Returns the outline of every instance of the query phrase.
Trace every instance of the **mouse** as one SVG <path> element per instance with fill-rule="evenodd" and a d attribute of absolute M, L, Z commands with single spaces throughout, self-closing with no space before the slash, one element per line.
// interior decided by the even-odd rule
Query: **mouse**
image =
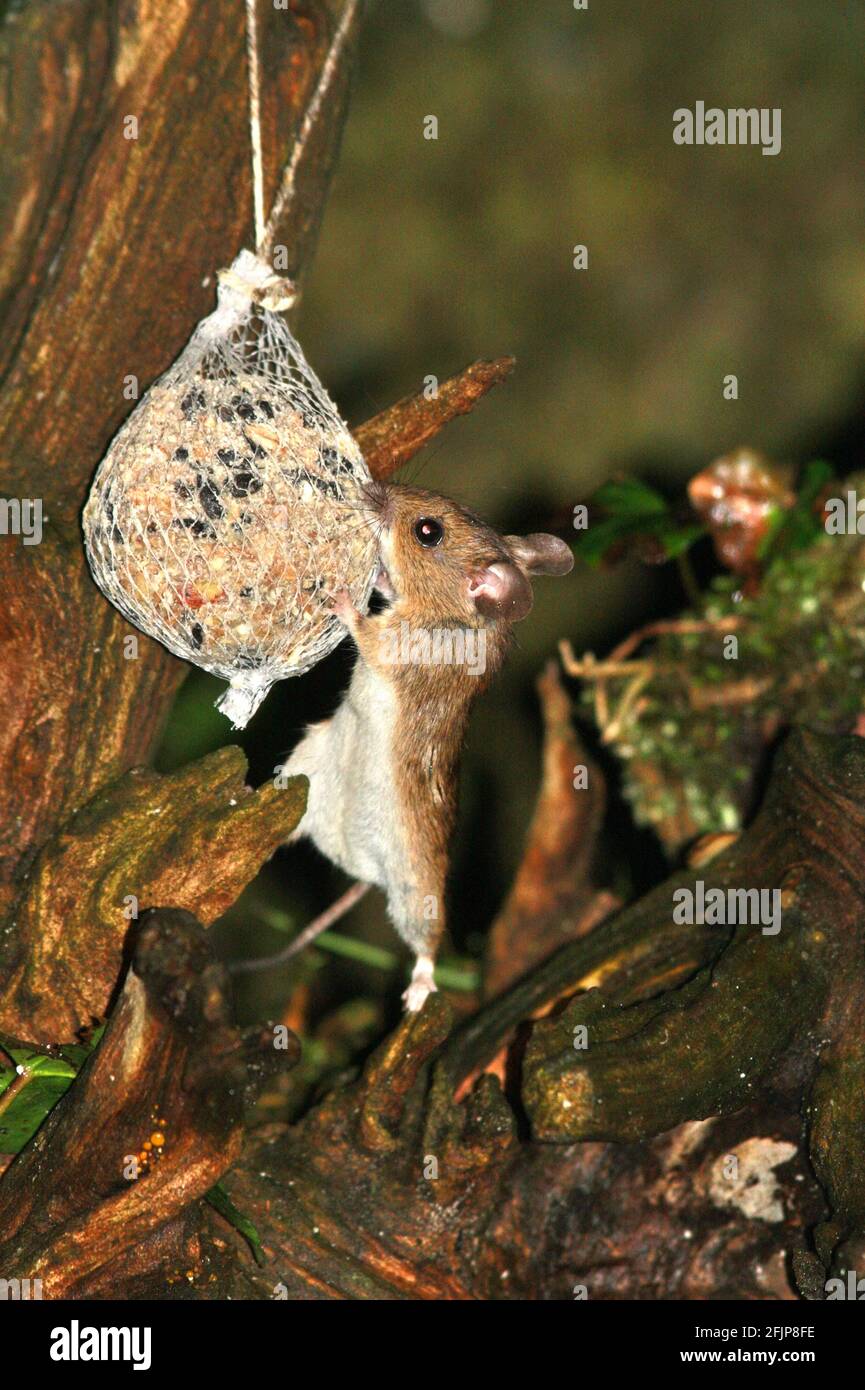
<path fill-rule="evenodd" d="M 332 717 L 309 727 L 280 771 L 285 775 L 305 774 L 309 781 L 307 810 L 287 843 L 308 837 L 326 857 L 353 877 L 383 889 L 392 926 L 414 954 L 414 967 L 403 1000 L 406 1012 L 416 1013 L 433 990 L 436 953 L 445 929 L 445 894 L 450 844 L 457 812 L 459 763 L 471 707 L 501 668 L 512 640 L 511 626 L 527 616 L 533 604 L 532 577 L 564 574 L 573 569 L 573 553 L 563 541 L 549 534 L 500 535 L 466 507 L 437 493 L 391 481 L 367 486 L 362 506 L 378 535 L 378 566 L 374 587 L 382 607 L 376 612 L 359 612 L 345 590 L 336 595 L 331 607 L 353 640 L 358 653 L 347 692 Z"/>

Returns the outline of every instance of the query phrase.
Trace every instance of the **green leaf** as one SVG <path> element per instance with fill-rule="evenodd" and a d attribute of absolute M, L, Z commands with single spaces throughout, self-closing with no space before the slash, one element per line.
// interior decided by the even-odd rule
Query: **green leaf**
<path fill-rule="evenodd" d="M 296 917 L 280 909 L 272 908 L 262 909 L 259 915 L 261 920 L 274 929 L 283 933 L 294 933 L 297 929 Z"/>
<path fill-rule="evenodd" d="M 627 519 L 611 518 L 592 522 L 586 530 L 578 533 L 574 543 L 575 555 L 590 565 L 597 567 L 614 544 L 619 540 L 633 534 L 633 527 Z"/>
<path fill-rule="evenodd" d="M 685 552 L 705 534 L 705 528 L 698 523 L 684 524 L 678 523 L 670 512 L 629 516 L 628 517 L 608 518 L 592 523 L 586 531 L 579 534 L 574 547 L 577 555 L 590 565 L 598 566 L 616 542 L 630 539 L 636 543 L 641 539 L 655 539 L 662 546 L 666 559 L 673 559 Z"/>
<path fill-rule="evenodd" d="M 19 1083 L 20 1088 L 6 1109 L 0 1109 L 0 1153 L 11 1154 L 19 1152 L 39 1129 L 47 1116 L 67 1090 L 96 1045 L 104 1029 L 99 1028 L 89 1043 L 66 1045 L 59 1049 L 60 1056 L 8 1044 L 0 1037 L 2 1048 L 24 1072 L 25 1079 Z M 0 1069 L 0 1108 L 4 1095 L 22 1073 L 8 1066 Z"/>
<path fill-rule="evenodd" d="M 771 555 L 773 559 L 782 554 L 807 548 L 824 532 L 820 516 L 814 512 L 815 501 L 824 487 L 834 476 L 834 470 L 826 460 L 815 460 L 808 463 L 804 469 L 795 504 L 789 510 L 776 509 L 770 516 L 768 527 L 757 553 L 762 560 Z"/>
<path fill-rule="evenodd" d="M 261 1266 L 266 1265 L 266 1260 L 257 1229 L 253 1222 L 236 1207 L 220 1182 L 205 1193 L 205 1198 L 214 1208 L 221 1215 L 245 1238 L 257 1263 Z"/>
<path fill-rule="evenodd" d="M 696 523 L 682 523 L 677 520 L 665 498 L 652 487 L 636 478 L 613 479 L 602 485 L 590 498 L 591 507 L 604 513 L 600 519 L 591 522 L 586 530 L 577 533 L 574 549 L 577 555 L 590 565 L 597 566 L 617 542 L 652 538 L 660 544 L 667 559 L 673 559 L 682 554 L 705 533 L 705 527 Z"/>
<path fill-rule="evenodd" d="M 673 559 L 684 553 L 699 539 L 706 534 L 706 528 L 697 523 L 673 526 L 658 531 L 658 538 L 663 545 L 668 559 Z"/>
<path fill-rule="evenodd" d="M 399 969 L 400 961 L 395 953 L 385 948 L 327 929 L 316 937 L 314 943 L 315 948 L 388 972 Z M 479 987 L 480 977 L 477 967 L 470 961 L 465 965 L 461 963 L 454 964 L 438 963 L 435 969 L 435 979 L 441 988 L 470 993 Z M 293 919 L 278 909 L 266 909 L 259 914 L 260 920 L 280 931 L 288 930 L 293 924 Z"/>
<path fill-rule="evenodd" d="M 591 499 L 593 505 L 603 509 L 612 517 L 635 517 L 668 512 L 668 504 L 664 496 L 640 479 L 628 477 L 609 481 L 596 490 Z"/>
<path fill-rule="evenodd" d="M 388 971 L 395 970 L 400 963 L 396 955 L 388 950 L 330 931 L 324 931 L 316 940 L 315 945 L 332 953 Z M 433 974 L 440 988 L 463 992 L 470 992 L 480 987 L 480 974 L 478 968 L 471 963 L 466 965 L 438 963 Z"/>
<path fill-rule="evenodd" d="M 16 1153 L 32 1138 L 54 1106 L 67 1090 L 76 1074 L 76 1068 L 60 1058 L 54 1058 L 13 1049 L 11 1053 L 17 1063 L 24 1068 L 24 1079 L 19 1083 L 21 1087 L 7 1108 L 0 1113 L 0 1152 L 7 1154 Z M 12 1084 L 19 1080 L 19 1072 L 8 1068 L 0 1072 L 0 1100 Z"/>

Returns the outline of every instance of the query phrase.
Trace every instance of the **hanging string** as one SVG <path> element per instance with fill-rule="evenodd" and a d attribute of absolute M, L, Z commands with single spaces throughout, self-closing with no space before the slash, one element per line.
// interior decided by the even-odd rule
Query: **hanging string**
<path fill-rule="evenodd" d="M 260 100 L 260 78 L 256 6 L 257 0 L 246 0 L 246 31 L 248 66 L 249 114 L 252 167 L 252 177 L 256 249 L 260 248 L 265 235 L 264 190 Z"/>
<path fill-rule="evenodd" d="M 341 54 L 358 9 L 359 0 L 347 0 L 319 77 L 318 83 L 307 108 L 289 161 L 286 166 L 266 227 L 257 247 L 258 254 L 269 260 L 277 224 L 290 204 L 295 190 L 295 174 L 338 66 Z"/>
<path fill-rule="evenodd" d="M 348 35 L 358 10 L 359 0 L 347 0 L 324 63 L 315 90 L 307 107 L 289 160 L 286 166 L 268 219 L 265 224 L 260 91 L 260 69 L 256 5 L 258 0 L 245 0 L 248 67 L 249 113 L 256 254 L 262 259 L 270 259 L 276 227 L 294 197 L 296 172 L 334 76 Z"/>

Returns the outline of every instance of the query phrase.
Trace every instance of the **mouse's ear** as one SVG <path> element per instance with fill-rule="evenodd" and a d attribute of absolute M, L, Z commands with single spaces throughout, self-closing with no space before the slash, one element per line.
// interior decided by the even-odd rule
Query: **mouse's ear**
<path fill-rule="evenodd" d="M 530 574 L 563 575 L 567 573 L 573 568 L 574 558 L 570 549 L 564 541 L 552 535 L 543 533 L 534 533 L 524 537 L 509 535 L 504 538 L 506 546 L 519 566 Z"/>
<path fill-rule="evenodd" d="M 509 621 L 518 621 L 526 617 L 532 607 L 533 597 L 531 586 L 527 578 L 516 565 L 506 562 L 497 562 L 470 575 L 468 585 L 468 592 L 478 612 L 487 617 L 500 618 Z"/>

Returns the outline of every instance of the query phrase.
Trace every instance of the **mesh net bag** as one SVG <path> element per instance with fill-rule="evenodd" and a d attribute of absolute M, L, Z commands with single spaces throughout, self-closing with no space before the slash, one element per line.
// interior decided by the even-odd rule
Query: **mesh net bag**
<path fill-rule="evenodd" d="M 306 671 L 336 646 L 346 632 L 328 607 L 343 588 L 361 610 L 368 602 L 376 570 L 376 541 L 363 493 L 371 478 L 358 448 L 279 312 L 291 303 L 291 288 L 255 255 L 244 250 L 220 277 L 216 311 L 200 322 L 179 359 L 148 391 L 111 444 L 97 472 L 83 516 L 86 553 L 97 585 L 128 619 L 179 656 L 230 682 L 216 706 L 238 727 L 244 727 L 274 681 Z"/>

